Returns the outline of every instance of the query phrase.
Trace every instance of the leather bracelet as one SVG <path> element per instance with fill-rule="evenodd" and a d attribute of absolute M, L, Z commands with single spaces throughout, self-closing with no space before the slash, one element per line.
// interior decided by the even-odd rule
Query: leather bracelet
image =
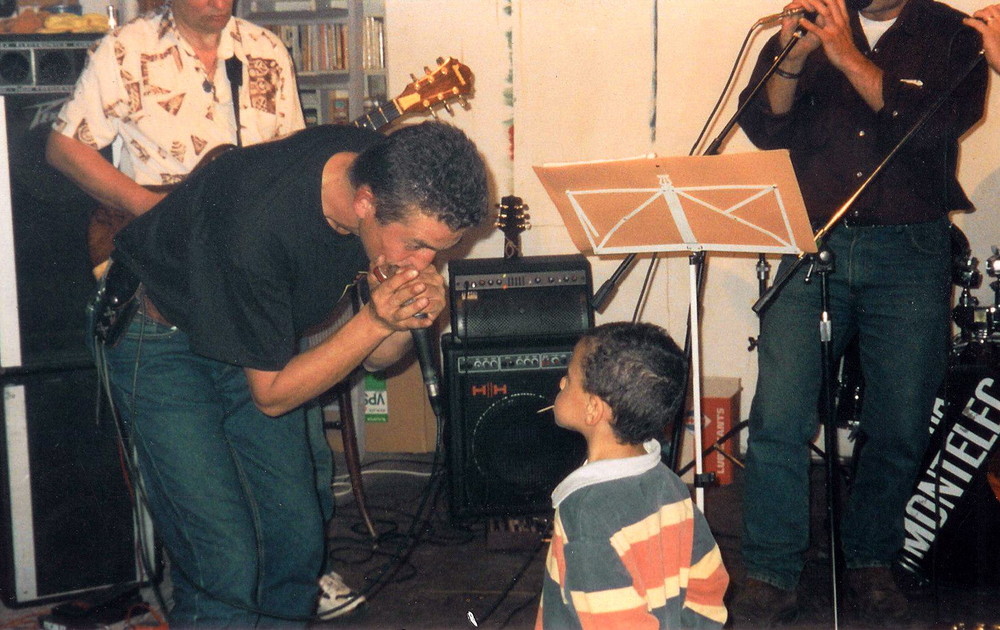
<path fill-rule="evenodd" d="M 798 79 L 802 76 L 802 72 L 797 73 L 793 73 L 782 70 L 780 67 L 776 67 L 775 72 L 777 75 L 790 80 L 794 80 Z"/>

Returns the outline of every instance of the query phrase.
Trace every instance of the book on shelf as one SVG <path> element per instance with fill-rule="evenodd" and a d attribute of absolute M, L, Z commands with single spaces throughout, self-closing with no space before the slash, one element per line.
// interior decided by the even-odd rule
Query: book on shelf
<path fill-rule="evenodd" d="M 318 73 L 347 70 L 348 66 L 346 25 L 339 23 L 309 23 L 299 24 L 264 25 L 270 30 L 278 35 L 288 50 L 298 73 Z"/>
<path fill-rule="evenodd" d="M 363 66 L 366 70 L 385 69 L 384 18 L 377 16 L 366 16 L 364 20 L 362 53 L 363 51 Z"/>
<path fill-rule="evenodd" d="M 318 90 L 300 90 L 299 94 L 306 126 L 313 126 L 324 123 L 321 108 L 322 103 L 321 94 Z"/>
<path fill-rule="evenodd" d="M 335 124 L 342 124 L 350 122 L 349 99 L 349 93 L 344 90 L 330 90 L 328 93 L 330 118 L 329 122 Z"/>

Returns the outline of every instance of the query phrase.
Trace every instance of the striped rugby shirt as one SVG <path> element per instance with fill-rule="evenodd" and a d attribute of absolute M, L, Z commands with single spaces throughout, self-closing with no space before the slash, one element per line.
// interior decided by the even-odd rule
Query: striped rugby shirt
<path fill-rule="evenodd" d="M 723 601 L 729 580 L 721 555 L 703 514 L 694 506 L 687 486 L 660 461 L 660 444 L 654 440 L 645 444 L 647 455 L 588 463 L 570 474 L 552 493 L 556 510 L 553 536 L 547 560 L 536 630 L 571 628 L 619 628 L 633 630 L 649 628 L 721 628 L 728 617 Z"/>

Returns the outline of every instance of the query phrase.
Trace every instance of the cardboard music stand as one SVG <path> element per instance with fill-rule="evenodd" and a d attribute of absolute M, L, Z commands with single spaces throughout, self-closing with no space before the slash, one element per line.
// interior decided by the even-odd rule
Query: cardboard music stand
<path fill-rule="evenodd" d="M 751 253 L 795 254 L 816 252 L 816 243 L 787 150 L 777 150 L 743 154 L 687 157 L 648 157 L 576 163 L 547 164 L 533 167 L 564 221 L 574 244 L 582 253 L 599 255 L 643 253 L 724 251 Z M 693 402 L 696 480 L 703 475 L 701 423 L 701 376 L 696 255 L 690 257 L 691 296 L 690 321 L 692 345 L 691 374 Z M 703 485 L 696 483 L 696 503 L 704 511 Z"/>

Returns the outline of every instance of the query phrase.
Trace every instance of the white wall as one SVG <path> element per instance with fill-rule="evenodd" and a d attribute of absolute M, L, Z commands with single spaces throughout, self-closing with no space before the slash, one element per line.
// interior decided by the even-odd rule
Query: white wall
<path fill-rule="evenodd" d="M 720 92 L 746 33 L 758 17 L 781 10 L 783 1 L 759 0 L 386 0 L 390 91 L 401 89 L 410 73 L 442 54 L 458 56 L 476 72 L 476 95 L 469 111 L 458 112 L 452 120 L 471 135 L 486 155 L 496 183 L 496 196 L 517 194 L 529 205 L 533 228 L 521 237 L 527 256 L 575 252 L 557 212 L 532 171 L 532 165 L 550 162 L 627 157 L 652 153 L 686 156 Z M 756 377 L 756 355 L 747 351 L 747 337 L 756 334 L 757 322 L 750 308 L 757 295 L 756 256 L 709 254 L 702 341 L 704 375 L 741 377 L 743 384 L 742 415 L 746 417 Z M 976 256 L 985 261 L 993 244 L 1000 244 L 996 215 L 1000 201 L 1000 160 L 994 151 L 1000 119 L 995 77 L 986 118 L 963 142 L 960 178 L 980 211 L 956 219 L 968 236 Z M 664 325 L 679 341 L 684 337 L 689 288 L 687 255 L 670 254 L 657 268 L 642 319 Z M 647 265 L 641 260 L 597 321 L 630 319 Z M 774 29 L 759 32 L 734 84 L 737 92 L 745 85 L 759 48 Z M 501 256 L 502 237 L 495 233 L 473 246 L 472 256 Z M 619 261 L 593 259 L 595 286 L 610 276 Z M 738 130 L 723 149 L 727 153 L 755 150 Z M 506 122 L 512 116 L 516 132 L 514 161 L 509 160 Z M 714 137 L 736 106 L 734 93 L 708 137 Z M 987 1 L 953 0 L 952 5 L 969 13 Z M 503 100 L 510 70 L 513 74 L 514 109 Z M 655 126 L 652 130 L 654 60 L 656 77 Z M 993 300 L 988 288 L 978 293 L 983 303 Z M 654 30 L 654 4 L 659 22 Z"/>

